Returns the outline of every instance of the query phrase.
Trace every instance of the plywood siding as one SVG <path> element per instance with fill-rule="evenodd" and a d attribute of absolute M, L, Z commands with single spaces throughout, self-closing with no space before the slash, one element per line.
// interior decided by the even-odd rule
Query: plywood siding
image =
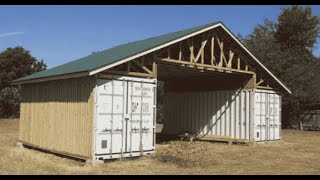
<path fill-rule="evenodd" d="M 22 85 L 21 117 L 20 118 L 20 140 L 26 144 L 30 144 L 34 146 L 48 150 L 78 157 L 90 158 L 92 154 L 93 103 L 95 80 L 93 77 L 82 77 L 69 79 Z"/>

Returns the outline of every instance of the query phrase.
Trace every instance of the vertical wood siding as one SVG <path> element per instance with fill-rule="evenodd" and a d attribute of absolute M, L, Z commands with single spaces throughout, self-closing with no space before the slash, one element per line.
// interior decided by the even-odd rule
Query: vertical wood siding
<path fill-rule="evenodd" d="M 21 115 L 20 120 L 20 142 L 51 151 L 83 158 L 90 158 L 92 154 L 93 102 L 93 90 L 95 85 L 95 81 L 94 77 L 83 77 L 79 78 L 75 78 L 22 85 Z"/>

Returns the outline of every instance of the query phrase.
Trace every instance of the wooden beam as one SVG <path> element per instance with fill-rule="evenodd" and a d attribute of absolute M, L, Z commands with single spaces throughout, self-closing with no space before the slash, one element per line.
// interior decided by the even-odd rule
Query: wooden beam
<path fill-rule="evenodd" d="M 223 64 L 223 50 L 221 50 L 221 47 L 223 49 L 223 42 L 221 45 L 220 42 L 218 42 L 219 48 L 220 46 L 220 60 L 218 66 L 221 66 L 222 68 Z M 217 38 L 217 40 L 218 40 L 218 39 Z"/>
<path fill-rule="evenodd" d="M 136 61 L 133 60 L 132 62 L 143 69 L 144 70 L 150 74 L 153 74 L 153 72 L 147 68 L 147 67 L 142 65 L 140 62 Z"/>
<path fill-rule="evenodd" d="M 204 48 L 207 42 L 207 40 L 203 41 L 201 44 L 201 48 L 200 48 L 198 53 L 196 57 L 193 62 L 197 63 L 199 58 L 203 53 L 204 52 Z"/>
<path fill-rule="evenodd" d="M 262 89 L 273 90 L 273 88 L 264 86 L 257 86 L 257 89 Z"/>
<path fill-rule="evenodd" d="M 240 57 L 238 57 L 237 69 L 240 70 Z"/>
<path fill-rule="evenodd" d="M 201 52 L 201 64 L 204 64 L 204 48 L 207 41 L 206 39 L 205 42 L 205 43 L 203 48 Z M 202 34 L 202 42 L 204 42 L 204 34 Z M 209 34 L 208 33 L 208 35 L 209 35 Z"/>
<path fill-rule="evenodd" d="M 229 60 L 227 66 L 229 68 L 231 68 L 232 64 L 232 60 L 234 56 L 234 54 L 230 49 L 229 54 Z"/>
<path fill-rule="evenodd" d="M 214 54 L 214 37 L 212 34 L 211 43 L 211 64 L 212 66 L 216 64 Z"/>
<path fill-rule="evenodd" d="M 204 64 L 204 50 L 203 48 L 201 55 L 201 64 Z"/>
<path fill-rule="evenodd" d="M 204 34 L 202 34 L 202 41 L 201 46 L 195 58 L 194 59 L 194 54 L 192 55 L 193 57 L 193 61 L 189 61 L 192 62 L 196 62 L 194 63 L 198 62 L 198 61 L 201 56 L 201 62 L 204 63 L 204 49 L 207 42 L 208 36 L 209 38 L 210 33 L 209 32 L 206 38 L 204 38 Z"/>
<path fill-rule="evenodd" d="M 182 60 L 182 43 L 180 41 L 179 46 L 179 60 Z"/>
<path fill-rule="evenodd" d="M 155 77 L 153 76 L 155 75 L 146 73 L 134 72 L 119 71 L 113 70 L 107 70 L 103 72 L 106 73 L 111 74 L 122 75 L 126 75 L 124 76 L 128 75 L 132 76 L 147 77 Z"/>
<path fill-rule="evenodd" d="M 157 78 L 158 74 L 157 69 L 157 63 L 155 57 L 152 65 L 152 69 L 154 77 Z"/>
<path fill-rule="evenodd" d="M 206 69 L 210 69 L 209 68 L 212 70 L 213 68 L 216 72 L 216 70 L 220 70 L 224 72 L 228 71 L 233 72 L 243 73 L 248 74 L 255 74 L 255 73 L 250 71 L 246 71 L 234 69 L 226 68 L 227 67 L 214 66 L 207 64 L 196 63 L 185 61 L 181 61 L 173 59 L 164 58 L 156 57 L 156 59 L 162 61 L 162 62 L 166 62 L 180 64 L 191 65 L 193 67 L 202 67 Z"/>
<path fill-rule="evenodd" d="M 190 62 L 194 62 L 193 61 L 195 57 L 194 56 L 194 49 L 193 42 L 193 38 L 191 38 L 191 44 L 189 39 L 188 41 L 190 52 Z"/>
<path fill-rule="evenodd" d="M 228 70 L 224 70 L 219 68 L 219 70 L 215 65 L 214 67 L 210 66 L 211 67 L 205 67 L 197 65 L 193 65 L 195 64 L 191 65 L 186 65 L 189 66 L 189 67 L 194 69 L 198 69 L 201 71 L 199 72 L 204 72 L 204 70 L 211 71 L 215 71 L 225 73 L 235 73 L 235 72 Z M 199 62 L 198 64 L 200 64 Z M 237 73 L 239 73 L 238 71 Z"/>
<path fill-rule="evenodd" d="M 221 43 L 218 37 L 217 40 L 220 50 L 220 60 L 219 65 L 222 66 L 223 66 L 223 61 L 227 67 L 227 62 L 225 57 L 223 49 L 224 45 L 222 41 Z"/>
<path fill-rule="evenodd" d="M 249 66 L 245 65 L 245 71 L 248 71 L 248 67 Z"/>
<path fill-rule="evenodd" d="M 255 84 L 258 86 L 265 81 L 263 79 L 259 79 L 261 80 Z"/>

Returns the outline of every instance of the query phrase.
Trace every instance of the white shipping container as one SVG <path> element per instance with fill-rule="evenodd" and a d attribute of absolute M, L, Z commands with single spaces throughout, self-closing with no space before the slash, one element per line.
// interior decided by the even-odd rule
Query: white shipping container
<path fill-rule="evenodd" d="M 166 109 L 163 133 L 168 134 L 178 134 L 188 132 L 192 134 L 221 136 L 238 139 L 244 139 L 252 141 L 259 141 L 277 140 L 281 139 L 281 96 L 273 91 L 251 90 L 225 90 L 221 91 L 195 92 L 171 92 L 166 94 Z"/>
<path fill-rule="evenodd" d="M 249 139 L 250 124 L 250 100 L 252 92 L 250 91 L 235 91 L 230 90 L 226 91 L 193 92 L 172 92 L 167 94 L 166 99 L 166 115 L 163 132 L 169 134 L 179 134 L 185 132 L 194 133 L 204 135 L 215 135 L 243 139 Z"/>
<path fill-rule="evenodd" d="M 96 96 L 94 139 L 94 155 L 97 160 L 122 157 L 137 156 L 149 153 L 153 153 L 155 146 L 156 101 L 156 80 L 152 79 L 148 79 L 127 77 L 113 78 L 113 76 L 106 76 L 106 78 L 101 78 L 97 79 Z"/>
<path fill-rule="evenodd" d="M 281 96 L 275 92 L 271 91 L 256 90 L 255 95 L 255 101 L 254 118 L 255 116 L 254 127 L 255 131 L 254 132 L 254 140 L 258 142 L 277 140 L 281 139 Z"/>

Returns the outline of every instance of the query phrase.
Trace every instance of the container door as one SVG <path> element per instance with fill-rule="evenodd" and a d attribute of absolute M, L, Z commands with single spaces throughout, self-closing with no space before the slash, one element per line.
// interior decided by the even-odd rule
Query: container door
<path fill-rule="evenodd" d="M 280 117 L 281 116 L 280 95 L 279 95 L 275 93 L 268 93 L 268 115 L 269 119 L 268 136 L 268 140 L 275 140 L 280 139 L 280 132 L 281 128 Z"/>
<path fill-rule="evenodd" d="M 268 96 L 268 104 L 267 102 L 268 108 L 268 114 L 269 118 L 268 121 L 269 119 L 268 126 L 268 140 L 274 140 L 275 138 L 274 133 L 275 135 L 275 110 L 274 112 L 275 104 L 275 98 L 276 98 L 274 93 L 269 93 L 267 94 Z"/>
<path fill-rule="evenodd" d="M 96 136 L 95 148 L 96 154 L 111 154 L 120 153 L 123 151 L 124 143 L 124 130 L 124 117 L 125 113 L 124 108 L 126 104 L 126 84 L 124 81 L 118 80 L 98 79 L 97 85 L 97 89 L 96 120 L 96 126 L 95 130 Z"/>
<path fill-rule="evenodd" d="M 265 141 L 267 136 L 266 128 L 267 126 L 267 118 L 268 120 L 267 111 L 267 107 L 266 109 L 267 101 L 267 94 L 262 92 L 255 92 L 255 100 L 254 115 L 255 113 L 254 120 L 254 137 L 255 141 Z"/>
<path fill-rule="evenodd" d="M 155 108 L 155 96 L 156 84 L 142 82 L 132 81 L 128 81 L 128 99 L 129 119 L 127 127 L 128 128 L 127 133 L 128 133 L 127 138 L 127 142 L 126 151 L 131 153 L 134 152 L 150 151 L 154 149 L 154 140 Z"/>
<path fill-rule="evenodd" d="M 281 123 L 280 119 L 281 113 L 281 98 L 280 100 L 281 96 L 278 94 L 273 94 L 273 113 L 274 127 L 273 129 L 274 139 L 275 140 L 281 139 L 280 135 L 281 127 Z"/>

